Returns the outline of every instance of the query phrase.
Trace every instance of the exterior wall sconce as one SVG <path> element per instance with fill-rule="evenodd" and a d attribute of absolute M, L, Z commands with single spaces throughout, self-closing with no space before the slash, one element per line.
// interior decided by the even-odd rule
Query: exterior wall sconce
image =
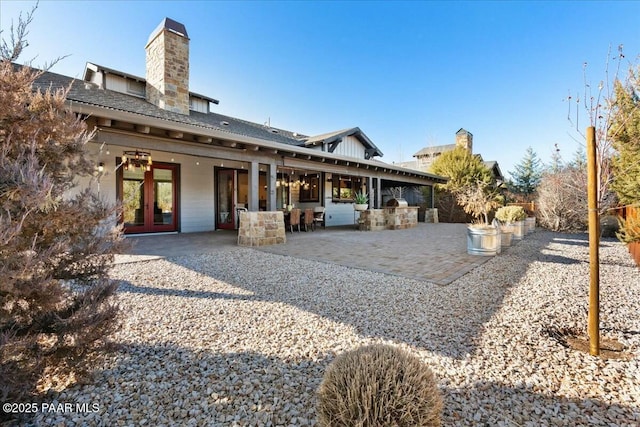
<path fill-rule="evenodd" d="M 97 169 L 99 173 L 105 172 L 104 171 L 104 162 L 100 162 L 98 165 Z"/>

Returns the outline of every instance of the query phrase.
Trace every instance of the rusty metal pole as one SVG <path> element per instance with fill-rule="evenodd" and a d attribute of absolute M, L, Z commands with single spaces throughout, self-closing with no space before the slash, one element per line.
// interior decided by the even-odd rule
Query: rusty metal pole
<path fill-rule="evenodd" d="M 597 167 L 595 127 L 588 127 L 586 131 L 588 187 L 588 209 L 589 231 L 590 265 L 589 315 L 588 322 L 589 344 L 590 354 L 596 356 L 600 354 L 599 308 L 599 232 L 600 234 L 598 207 L 598 200 L 597 196 L 598 192 Z"/>

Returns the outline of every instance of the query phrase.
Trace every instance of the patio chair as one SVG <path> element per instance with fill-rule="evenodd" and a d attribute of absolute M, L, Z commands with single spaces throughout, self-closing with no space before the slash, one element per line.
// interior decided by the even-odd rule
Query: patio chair
<path fill-rule="evenodd" d="M 313 229 L 315 217 L 314 216 L 314 210 L 310 208 L 306 208 L 304 212 L 304 223 L 305 231 L 309 231 L 309 228 Z"/>
<path fill-rule="evenodd" d="M 315 230 L 315 224 L 321 224 L 325 229 L 325 208 L 321 206 L 314 208 L 314 217 L 313 221 L 314 225 L 313 226 Z"/>
<path fill-rule="evenodd" d="M 293 209 L 292 209 L 290 213 L 289 224 L 291 232 L 293 233 L 293 227 L 297 225 L 298 231 L 299 233 L 300 231 L 300 224 L 301 210 L 297 208 Z"/>

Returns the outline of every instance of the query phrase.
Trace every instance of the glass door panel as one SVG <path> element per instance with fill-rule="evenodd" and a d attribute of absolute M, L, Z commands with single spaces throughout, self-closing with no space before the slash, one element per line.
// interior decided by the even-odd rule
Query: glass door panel
<path fill-rule="evenodd" d="M 144 231 L 145 219 L 144 200 L 145 202 L 144 170 L 140 168 L 123 170 L 122 194 L 123 212 L 124 227 L 128 230 L 137 232 Z"/>
<path fill-rule="evenodd" d="M 173 175 L 172 170 L 168 169 L 153 169 L 154 195 L 154 225 L 168 225 L 173 224 L 174 193 L 173 188 Z"/>
<path fill-rule="evenodd" d="M 227 229 L 235 229 L 234 188 L 234 170 L 218 170 L 217 177 L 217 216 L 216 221 L 218 228 Z"/>
<path fill-rule="evenodd" d="M 176 192 L 177 186 L 177 165 L 164 165 L 153 165 L 151 173 L 148 172 L 152 196 L 149 197 L 150 214 L 151 232 L 168 231 L 175 231 L 177 228 L 176 212 L 177 196 Z"/>

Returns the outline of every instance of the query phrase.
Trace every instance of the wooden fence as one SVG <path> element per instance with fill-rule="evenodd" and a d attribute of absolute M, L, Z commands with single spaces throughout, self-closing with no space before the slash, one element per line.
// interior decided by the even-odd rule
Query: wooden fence
<path fill-rule="evenodd" d="M 523 208 L 528 215 L 535 215 L 536 210 L 535 203 L 535 202 L 531 201 L 533 202 L 512 203 L 507 203 L 507 206 L 519 206 L 523 207 Z"/>
<path fill-rule="evenodd" d="M 640 206 L 635 205 L 633 206 L 625 206 L 611 209 L 611 213 L 623 219 L 626 219 L 631 217 L 638 218 L 638 215 L 640 215 Z M 640 266 L 640 242 L 633 242 L 628 244 L 628 249 L 630 253 L 636 264 L 636 265 Z"/>

